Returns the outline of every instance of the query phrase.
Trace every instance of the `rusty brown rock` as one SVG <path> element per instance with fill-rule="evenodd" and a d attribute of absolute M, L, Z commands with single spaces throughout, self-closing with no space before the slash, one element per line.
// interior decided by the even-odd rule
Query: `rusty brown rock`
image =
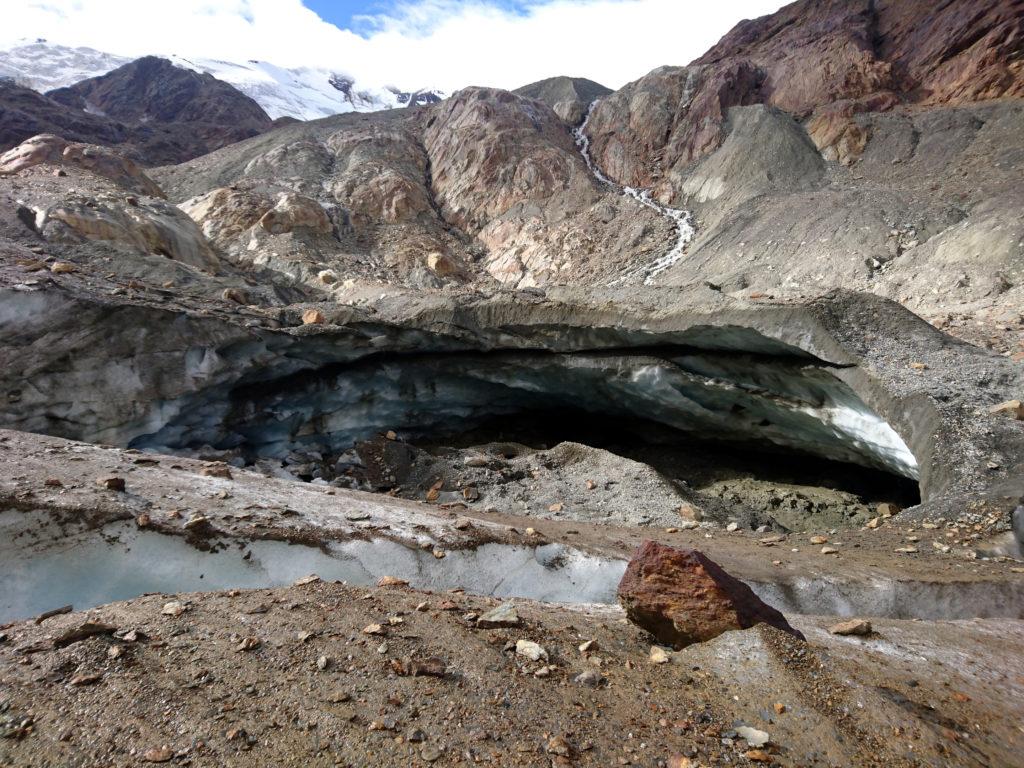
<path fill-rule="evenodd" d="M 324 324 L 326 321 L 324 315 L 319 310 L 311 309 L 306 311 L 302 315 L 302 321 L 304 325 L 319 324 Z"/>
<path fill-rule="evenodd" d="M 645 541 L 630 562 L 618 588 L 618 597 L 630 621 L 647 630 L 662 643 L 679 649 L 691 644 L 709 640 L 727 631 L 748 628 L 763 622 L 803 639 L 803 635 L 791 627 L 781 613 L 765 603 L 744 583 L 730 575 L 698 550 L 672 548 L 652 541 Z"/>

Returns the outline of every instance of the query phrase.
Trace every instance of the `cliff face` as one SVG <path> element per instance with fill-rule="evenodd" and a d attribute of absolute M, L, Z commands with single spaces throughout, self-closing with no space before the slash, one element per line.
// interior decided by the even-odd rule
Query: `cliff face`
<path fill-rule="evenodd" d="M 810 134 L 820 148 L 845 159 L 860 152 L 864 139 L 853 123 L 853 114 L 891 109 L 897 105 L 951 106 L 1024 94 L 1024 3 L 1019 0 L 949 0 L 937 3 L 926 0 L 800 0 L 767 17 L 741 22 L 710 50 L 687 67 L 663 67 L 620 90 L 596 109 L 590 124 L 595 157 L 612 177 L 623 183 L 655 187 L 668 169 L 682 167 L 718 148 L 723 139 L 724 110 L 737 104 L 766 103 L 807 121 Z"/>

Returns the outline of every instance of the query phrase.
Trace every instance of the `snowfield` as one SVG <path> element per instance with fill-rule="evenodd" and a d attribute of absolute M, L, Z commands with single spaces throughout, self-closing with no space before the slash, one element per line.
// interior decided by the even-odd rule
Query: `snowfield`
<path fill-rule="evenodd" d="M 268 62 L 254 60 L 240 62 L 166 55 L 177 66 L 211 75 L 234 86 L 257 102 L 273 120 L 282 117 L 310 120 L 347 112 L 367 112 L 406 106 L 413 99 L 435 101 L 447 95 L 432 89 L 404 92 L 392 86 L 357 81 L 342 71 L 312 68 L 287 69 Z M 88 48 L 72 48 L 38 40 L 21 44 L 0 52 L 0 77 L 7 77 L 41 92 L 71 85 L 82 80 L 104 74 L 132 60 Z"/>

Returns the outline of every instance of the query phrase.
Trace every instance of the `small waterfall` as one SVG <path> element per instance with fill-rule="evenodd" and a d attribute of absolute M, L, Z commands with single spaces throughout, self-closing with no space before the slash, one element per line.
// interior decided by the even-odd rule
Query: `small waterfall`
<path fill-rule="evenodd" d="M 645 285 L 653 284 L 655 277 L 678 262 L 682 257 L 688 244 L 695 232 L 689 211 L 668 207 L 653 199 L 649 190 L 619 185 L 605 175 L 592 159 L 590 152 L 590 139 L 585 131 L 598 100 L 594 100 L 589 106 L 584 119 L 578 127 L 573 130 L 575 142 L 588 169 L 601 183 L 612 188 L 673 221 L 676 229 L 676 241 L 670 250 L 650 263 L 632 269 L 612 282 L 611 285 L 621 284 L 635 277 L 642 277 Z"/>

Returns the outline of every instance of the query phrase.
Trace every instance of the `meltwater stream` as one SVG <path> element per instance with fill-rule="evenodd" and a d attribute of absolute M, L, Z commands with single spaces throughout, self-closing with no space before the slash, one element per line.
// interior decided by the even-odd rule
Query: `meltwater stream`
<path fill-rule="evenodd" d="M 605 175 L 593 160 L 590 154 L 590 140 L 586 133 L 587 126 L 598 100 L 594 100 L 589 106 L 583 121 L 573 132 L 576 144 L 589 170 L 601 183 L 614 189 L 673 221 L 676 229 L 676 241 L 670 250 L 649 264 L 635 268 L 613 281 L 610 285 L 620 284 L 634 277 L 643 276 L 644 285 L 651 285 L 658 274 L 671 267 L 681 259 L 688 244 L 695 232 L 689 211 L 668 207 L 653 199 L 649 190 L 620 185 Z"/>
<path fill-rule="evenodd" d="M 320 547 L 276 541 L 220 540 L 221 550 L 214 552 L 198 550 L 182 538 L 144 530 L 122 521 L 99 528 L 70 531 L 38 514 L 11 510 L 0 513 L 0 624 L 28 618 L 68 604 L 78 611 L 148 593 L 176 594 L 189 592 L 281 587 L 314 573 L 325 581 L 343 581 L 353 585 L 374 586 L 383 575 L 406 579 L 413 588 L 441 592 L 459 587 L 471 594 L 575 604 L 613 604 L 627 561 L 588 553 L 560 544 L 525 546 L 490 543 L 474 549 L 449 551 L 442 561 L 430 552 L 385 539 L 325 542 Z M 747 583 L 763 600 L 786 613 L 914 619 L 1024 618 L 1024 580 L 950 582 L 894 579 L 886 576 L 845 578 L 820 575 Z"/>

